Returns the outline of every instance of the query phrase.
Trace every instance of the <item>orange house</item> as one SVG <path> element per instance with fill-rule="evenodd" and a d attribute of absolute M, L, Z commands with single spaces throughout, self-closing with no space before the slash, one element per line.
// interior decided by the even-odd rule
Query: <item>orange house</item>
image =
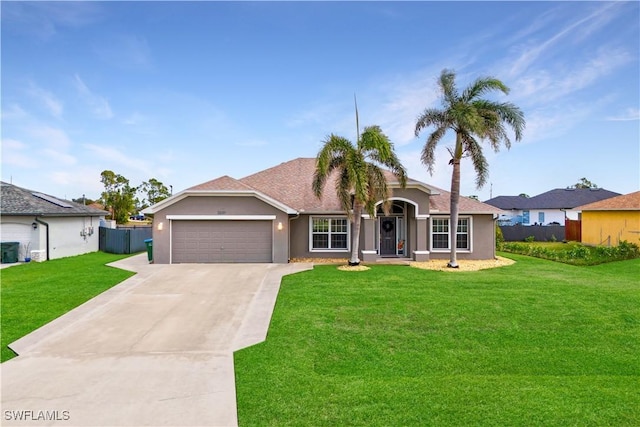
<path fill-rule="evenodd" d="M 575 209 L 581 211 L 582 227 L 582 243 L 592 245 L 617 246 L 622 240 L 640 245 L 640 191 L 629 194 L 618 196 L 581 206 Z"/>

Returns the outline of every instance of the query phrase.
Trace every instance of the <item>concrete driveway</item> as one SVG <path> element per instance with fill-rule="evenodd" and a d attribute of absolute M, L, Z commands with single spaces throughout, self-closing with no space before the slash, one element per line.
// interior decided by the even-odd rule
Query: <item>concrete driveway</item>
<path fill-rule="evenodd" d="M 237 420 L 233 351 L 261 342 L 265 338 L 282 276 L 312 268 L 311 264 L 227 264 L 149 265 L 143 254 L 114 263 L 119 268 L 136 271 L 136 275 L 11 345 L 20 356 L 2 364 L 2 425 L 117 426 L 236 426 Z"/>

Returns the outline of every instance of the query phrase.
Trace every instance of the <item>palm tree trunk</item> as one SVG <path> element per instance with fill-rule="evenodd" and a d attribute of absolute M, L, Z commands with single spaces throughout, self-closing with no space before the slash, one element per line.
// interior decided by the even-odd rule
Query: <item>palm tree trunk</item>
<path fill-rule="evenodd" d="M 462 156 L 462 144 L 459 134 L 457 137 L 455 152 L 452 161 L 453 167 L 451 185 L 450 208 L 450 221 L 449 225 L 450 239 L 450 260 L 447 267 L 454 268 L 458 268 L 456 249 L 457 251 L 457 228 L 459 212 L 460 180 L 460 164 Z"/>
<path fill-rule="evenodd" d="M 360 261 L 358 256 L 359 252 L 360 228 L 361 224 L 362 210 L 362 205 L 358 201 L 354 201 L 353 213 L 354 217 L 352 233 L 351 256 L 349 263 L 351 266 L 359 265 Z"/>

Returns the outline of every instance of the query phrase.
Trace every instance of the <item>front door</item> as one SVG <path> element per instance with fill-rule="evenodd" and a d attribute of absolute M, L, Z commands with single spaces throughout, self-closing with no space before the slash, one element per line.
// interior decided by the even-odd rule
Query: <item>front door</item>
<path fill-rule="evenodd" d="M 380 256 L 396 256 L 396 217 L 380 217 Z"/>

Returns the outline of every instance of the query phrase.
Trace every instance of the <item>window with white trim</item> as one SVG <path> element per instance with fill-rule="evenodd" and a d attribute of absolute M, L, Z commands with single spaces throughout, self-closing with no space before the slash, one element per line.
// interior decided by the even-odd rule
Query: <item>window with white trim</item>
<path fill-rule="evenodd" d="M 431 249 L 434 251 L 443 250 L 450 250 L 449 218 L 439 217 L 441 218 L 431 217 Z M 459 217 L 456 238 L 456 248 L 459 250 L 465 250 L 470 251 L 471 247 L 470 243 L 471 221 L 471 217 Z"/>
<path fill-rule="evenodd" d="M 349 249 L 349 220 L 345 217 L 311 217 L 310 222 L 310 251 L 345 251 Z"/>
<path fill-rule="evenodd" d="M 433 218 L 432 223 L 432 249 L 449 249 L 449 219 L 445 218 Z"/>

